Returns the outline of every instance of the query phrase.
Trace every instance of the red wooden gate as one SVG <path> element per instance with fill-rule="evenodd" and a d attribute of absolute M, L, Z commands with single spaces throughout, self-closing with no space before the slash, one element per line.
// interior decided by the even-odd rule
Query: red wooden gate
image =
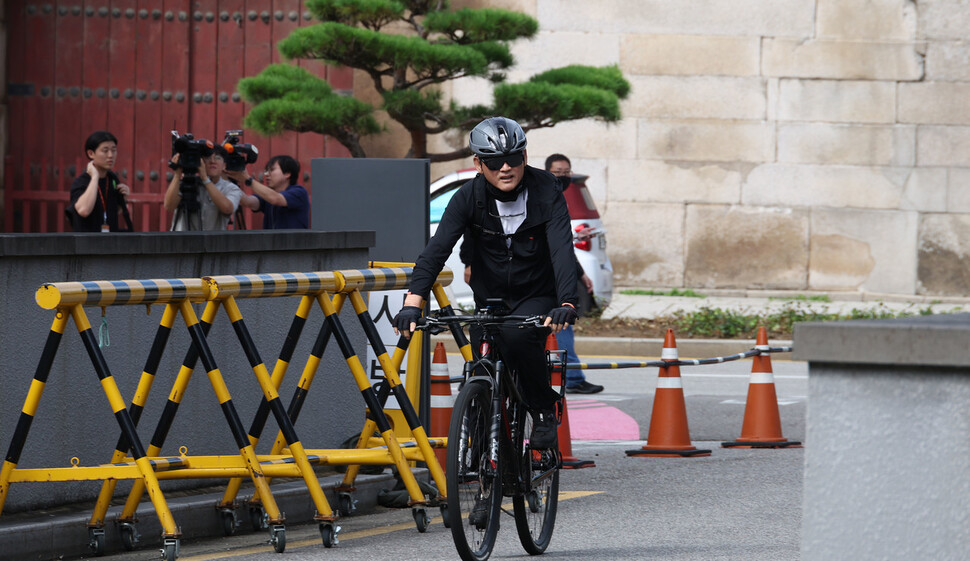
<path fill-rule="evenodd" d="M 85 170 L 84 139 L 95 130 L 110 130 L 120 141 L 115 171 L 131 186 L 135 231 L 167 231 L 171 218 L 161 204 L 169 181 L 170 131 L 175 130 L 215 141 L 222 140 L 225 130 L 240 129 L 246 108 L 235 89 L 239 79 L 257 74 L 270 63 L 282 61 L 275 44 L 299 25 L 312 24 L 301 0 L 86 0 L 37 2 L 6 0 L 7 43 L 8 145 L 5 161 L 3 232 L 62 232 L 68 227 L 64 212 L 73 178 Z M 269 156 L 288 153 L 299 160 L 303 171 L 302 184 L 308 187 L 311 158 L 350 155 L 336 140 L 312 133 L 291 133 L 267 139 L 247 130 L 244 139 L 260 148 L 260 159 L 250 170 L 259 172 Z M 298 64 L 326 79 L 337 90 L 352 90 L 352 71 L 301 60 Z M 248 214 L 247 226 L 258 228 L 262 218 Z"/>

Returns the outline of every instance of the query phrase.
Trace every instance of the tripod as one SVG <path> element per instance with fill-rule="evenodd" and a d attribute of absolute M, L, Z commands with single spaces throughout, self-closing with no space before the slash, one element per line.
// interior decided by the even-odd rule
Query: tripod
<path fill-rule="evenodd" d="M 183 175 L 179 185 L 180 201 L 176 209 L 171 231 L 202 231 L 201 204 L 199 200 L 201 186 L 198 175 L 193 171 L 183 169 Z"/>

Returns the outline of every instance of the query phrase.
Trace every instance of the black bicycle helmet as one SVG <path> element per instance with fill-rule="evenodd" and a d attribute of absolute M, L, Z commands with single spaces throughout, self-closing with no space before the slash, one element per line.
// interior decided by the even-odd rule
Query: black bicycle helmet
<path fill-rule="evenodd" d="M 481 157 L 486 157 L 512 154 L 524 151 L 527 144 L 525 133 L 522 128 L 516 121 L 503 117 L 492 117 L 481 122 L 470 132 L 469 141 L 469 146 L 473 153 Z"/>

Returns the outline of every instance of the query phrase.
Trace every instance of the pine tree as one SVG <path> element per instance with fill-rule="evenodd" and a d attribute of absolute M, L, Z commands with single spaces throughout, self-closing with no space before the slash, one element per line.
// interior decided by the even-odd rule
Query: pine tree
<path fill-rule="evenodd" d="M 296 29 L 277 45 L 285 59 L 316 59 L 361 70 L 370 77 L 383 102 L 379 107 L 335 93 L 324 80 L 290 64 L 273 64 L 256 76 L 241 80 L 238 87 L 245 100 L 255 105 L 245 118 L 245 126 L 269 135 L 289 130 L 327 134 L 338 140 L 356 157 L 366 156 L 359 139 L 382 131 L 373 113 L 380 108 L 409 132 L 412 141 L 408 156 L 446 162 L 471 155 L 467 147 L 446 153 L 428 154 L 428 137 L 454 129 L 469 130 L 487 116 L 502 115 L 517 120 L 525 130 L 554 126 L 562 121 L 590 118 L 611 122 L 620 120 L 619 100 L 626 97 L 630 87 L 618 67 L 567 66 L 537 74 L 524 83 L 506 84 L 506 71 L 514 65 L 509 43 L 536 35 L 539 23 L 525 14 L 499 9 L 449 9 L 446 0 L 308 0 L 305 5 L 320 23 Z M 438 84 L 468 76 L 487 78 L 495 84 L 493 105 L 461 106 L 454 102 L 444 104 Z"/>

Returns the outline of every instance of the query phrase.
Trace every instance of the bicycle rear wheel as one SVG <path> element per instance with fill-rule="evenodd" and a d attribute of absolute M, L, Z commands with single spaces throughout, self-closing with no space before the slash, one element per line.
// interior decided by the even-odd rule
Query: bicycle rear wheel
<path fill-rule="evenodd" d="M 524 406 L 518 406 L 515 415 L 517 426 L 522 429 L 515 439 L 517 452 L 521 458 L 523 489 L 515 493 L 513 500 L 514 514 L 518 536 L 525 550 L 532 555 L 542 554 L 550 543 L 557 515 L 559 480 L 559 460 L 556 452 L 548 450 L 533 450 L 529 444 L 528 438 L 532 431 L 533 419 Z"/>
<path fill-rule="evenodd" d="M 453 406 L 447 452 L 447 498 L 449 522 L 456 548 L 462 559 L 466 561 L 484 561 L 490 556 L 498 533 L 502 498 L 501 480 L 499 460 L 490 461 L 488 438 L 492 392 L 490 386 L 485 383 L 467 383 L 458 395 Z"/>

